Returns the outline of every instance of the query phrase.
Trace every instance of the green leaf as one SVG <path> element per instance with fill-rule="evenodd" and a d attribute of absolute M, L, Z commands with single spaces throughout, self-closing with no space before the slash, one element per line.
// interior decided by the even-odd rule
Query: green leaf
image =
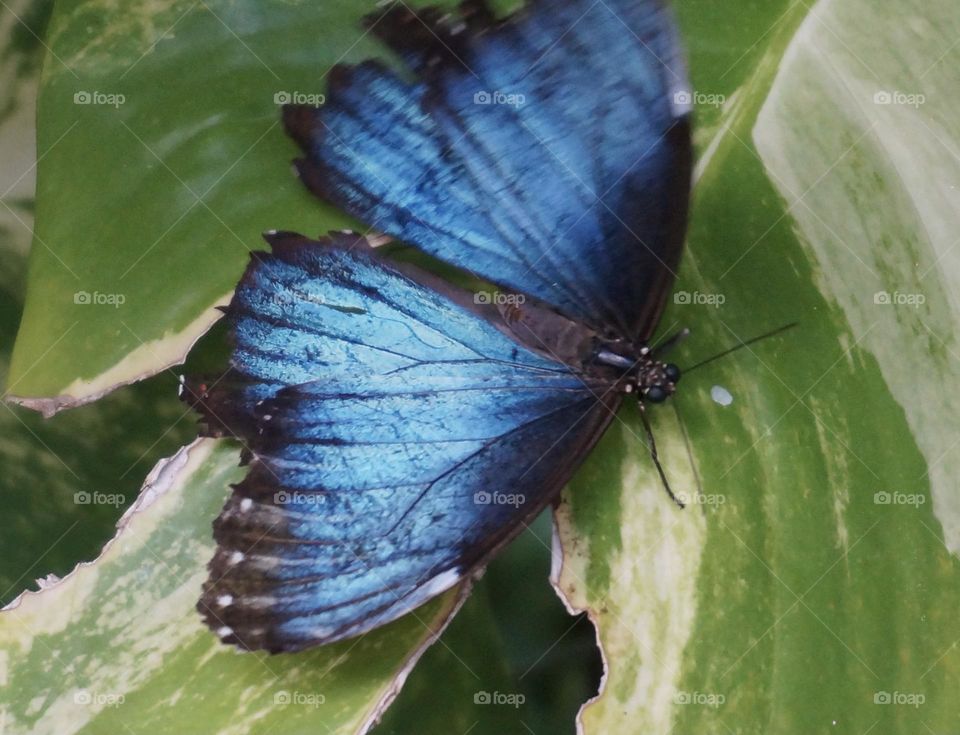
<path fill-rule="evenodd" d="M 0 538 L 0 604 L 7 602 L 39 575 L 68 573 L 79 559 L 92 558 L 111 534 L 118 515 L 134 499 L 144 476 L 157 457 L 174 451 L 192 437 L 192 422 L 175 402 L 176 379 L 168 375 L 119 393 L 96 405 L 45 421 L 33 412 L 3 404 L 0 408 L 0 505 L 4 510 L 4 528 Z M 0 381 L 6 377 L 12 344 L 22 310 L 26 256 L 30 246 L 34 179 L 34 104 L 43 48 L 39 39 L 53 3 L 20 1 L 7 5 L 9 32 L 0 45 L 0 76 L 10 82 L 0 88 L 0 150 L 5 163 L 0 175 L 0 261 Z M 92 499 L 93 494 L 112 503 L 75 502 Z M 112 447 L 109 453 L 97 451 L 98 447 Z"/>
<path fill-rule="evenodd" d="M 0 504 L 3 508 L 3 529 L 0 535 L 0 604 L 7 602 L 40 575 L 68 573 L 79 560 L 92 558 L 110 535 L 119 514 L 136 499 L 144 476 L 157 457 L 172 451 L 196 434 L 194 418 L 176 405 L 176 379 L 167 375 L 117 393 L 94 405 L 47 420 L 31 411 L 3 404 L 0 408 Z"/>
<path fill-rule="evenodd" d="M 79 559 L 92 558 L 111 534 L 117 515 L 135 499 L 143 477 L 158 456 L 174 451 L 195 434 L 194 418 L 176 402 L 177 377 L 167 374 L 115 393 L 102 401 L 47 420 L 26 409 L 0 403 L 0 505 L 4 510 L 4 525 L 0 540 L 0 605 L 9 600 L 40 575 L 68 573 Z M 0 377 L 6 374 L 10 348 L 22 305 L 21 284 L 14 282 L 15 275 L 23 273 L 29 240 L 22 241 L 23 227 L 0 231 L 0 252 L 9 282 L 0 278 Z"/>
<path fill-rule="evenodd" d="M 233 2 L 196 3 L 185 0 L 113 13 L 100 3 L 57 2 L 46 39 L 51 50 L 42 79 L 38 118 L 39 152 L 36 244 L 31 255 L 27 302 L 11 368 L 8 392 L 46 413 L 94 399 L 114 388 L 181 361 L 190 346 L 220 315 L 213 307 L 225 303 L 262 231 L 284 227 L 314 234 L 345 225 L 348 220 L 311 198 L 289 171 L 295 149 L 282 132 L 275 95 L 323 93 L 325 71 L 338 59 L 353 60 L 378 54 L 378 48 L 363 33 L 358 18 L 373 5 Z"/>
<path fill-rule="evenodd" d="M 482 697 L 493 692 L 516 692 L 518 687 L 508 668 L 489 600 L 490 586 L 484 581 L 479 584 L 438 642 L 429 649 L 413 671 L 400 696 L 387 712 L 382 722 L 372 731 L 373 735 L 396 735 L 416 732 L 487 733 L 495 734 L 509 731 L 519 707 L 485 706 Z"/>
<path fill-rule="evenodd" d="M 236 448 L 225 442 L 199 440 L 154 468 L 138 501 L 120 521 L 118 534 L 95 562 L 81 565 L 71 575 L 37 593 L 25 593 L 0 614 L 0 651 L 5 681 L 17 682 L 0 693 L 7 730 L 36 733 L 104 733 L 314 732 L 353 733 L 364 731 L 396 693 L 413 664 L 460 602 L 455 590 L 403 619 L 362 638 L 296 655 L 241 654 L 219 642 L 202 623 L 194 608 L 212 551 L 209 524 L 222 505 L 228 485 L 241 477 Z"/>
<path fill-rule="evenodd" d="M 438 642 L 427 651 L 373 735 L 397 735 L 409 733 L 469 733 L 473 735 L 532 732 L 557 734 L 574 732 L 574 716 L 581 703 L 594 693 L 601 673 L 593 628 L 585 618 L 571 619 L 549 583 L 551 516 L 545 512 L 493 561 L 467 601 Z"/>
<path fill-rule="evenodd" d="M 741 340 L 796 320 L 800 327 L 691 373 L 682 381 L 674 407 L 652 407 L 650 417 L 672 485 L 694 502 L 684 511 L 671 507 L 649 460 L 635 407 L 625 410 L 565 495 L 557 515 L 563 565 L 556 582 L 572 606 L 587 610 L 596 622 L 608 669 L 602 694 L 581 712 L 583 732 L 948 732 L 960 725 L 954 694 L 960 669 L 958 529 L 956 418 L 957 257 L 960 128 L 954 82 L 960 21 L 952 4 L 900 1 L 882 8 L 860 0 L 834 0 L 813 5 L 770 3 L 770 22 L 737 34 L 730 29 L 749 14 L 726 12 L 720 24 L 707 3 L 681 3 L 697 90 L 729 97 L 722 112 L 706 108 L 689 249 L 663 331 L 689 325 L 694 334 L 675 359 L 682 365 L 695 363 Z M 726 408 L 710 398 L 713 385 L 725 388 L 734 399 Z"/>

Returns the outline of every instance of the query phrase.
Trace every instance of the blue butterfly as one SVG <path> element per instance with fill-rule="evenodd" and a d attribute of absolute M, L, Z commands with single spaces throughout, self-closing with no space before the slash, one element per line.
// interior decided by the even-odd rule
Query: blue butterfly
<path fill-rule="evenodd" d="M 392 6 L 367 19 L 368 27 L 397 53 L 408 71 L 398 75 L 376 61 L 333 68 L 324 106 L 284 108 L 285 127 L 305 152 L 295 167 L 310 190 L 371 227 L 496 286 L 496 291 L 475 294 L 409 265 L 391 261 L 356 233 L 335 233 L 316 242 L 292 233 L 268 233 L 271 253 L 255 253 L 227 310 L 235 345 L 229 373 L 216 383 L 187 385 L 211 435 L 234 435 L 245 441 L 250 468 L 213 525 L 218 546 L 198 608 L 222 640 L 251 649 L 290 651 L 355 636 L 393 620 L 473 574 L 556 497 L 607 427 L 626 394 L 657 403 L 671 395 L 681 374 L 648 348 L 675 275 L 685 233 L 691 174 L 689 88 L 672 17 L 660 0 L 535 0 L 508 20 L 497 20 L 482 2 L 467 2 L 454 14 Z"/>

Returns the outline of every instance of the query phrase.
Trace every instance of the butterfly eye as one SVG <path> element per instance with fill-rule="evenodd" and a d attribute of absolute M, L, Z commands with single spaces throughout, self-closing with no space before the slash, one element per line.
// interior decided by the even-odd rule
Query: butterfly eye
<path fill-rule="evenodd" d="M 672 363 L 669 363 L 664 366 L 664 373 L 670 382 L 677 383 L 681 376 L 681 372 L 678 366 Z"/>
<path fill-rule="evenodd" d="M 667 390 L 658 385 L 654 385 L 648 389 L 644 397 L 646 401 L 653 403 L 662 403 L 668 396 Z"/>

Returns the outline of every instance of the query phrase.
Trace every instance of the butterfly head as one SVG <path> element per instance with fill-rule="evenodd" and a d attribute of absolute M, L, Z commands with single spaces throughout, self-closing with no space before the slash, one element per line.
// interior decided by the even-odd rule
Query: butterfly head
<path fill-rule="evenodd" d="M 642 401 L 650 403 L 662 403 L 674 393 L 681 376 L 681 371 L 676 364 L 657 361 L 651 361 L 641 366 L 637 376 L 636 389 Z"/>
<path fill-rule="evenodd" d="M 662 403 L 674 393 L 681 376 L 681 369 L 675 364 L 657 359 L 658 355 L 645 345 L 636 351 L 614 349 L 614 345 L 606 344 L 595 353 L 595 361 L 608 369 L 612 368 L 619 372 L 621 389 L 627 393 L 636 393 L 641 401 L 651 403 Z"/>

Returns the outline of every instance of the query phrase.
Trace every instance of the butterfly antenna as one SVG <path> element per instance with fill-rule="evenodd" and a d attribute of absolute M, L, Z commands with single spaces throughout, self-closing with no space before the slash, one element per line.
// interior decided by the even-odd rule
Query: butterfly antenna
<path fill-rule="evenodd" d="M 687 337 L 689 336 L 690 332 L 689 328 L 685 328 L 666 338 L 664 341 L 652 348 L 651 354 L 658 357 L 673 349 L 675 347 Z"/>
<path fill-rule="evenodd" d="M 658 472 L 665 490 L 673 502 L 681 509 L 685 508 L 685 504 L 679 500 L 672 490 L 658 457 L 658 452 L 652 429 L 642 405 L 640 412 L 642 422 L 646 433 L 651 458 Z"/>
<path fill-rule="evenodd" d="M 709 358 L 683 369 L 683 373 L 687 374 L 691 371 L 710 363 L 757 342 L 770 338 L 799 325 L 799 322 L 793 322 L 766 333 L 759 335 L 723 351 Z"/>

